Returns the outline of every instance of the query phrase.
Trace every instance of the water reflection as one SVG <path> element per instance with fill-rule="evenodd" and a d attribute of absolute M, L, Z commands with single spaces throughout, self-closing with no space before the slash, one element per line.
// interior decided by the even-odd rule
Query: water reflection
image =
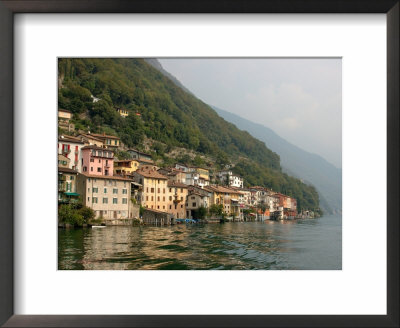
<path fill-rule="evenodd" d="M 122 270 L 171 269 L 175 270 L 190 269 L 199 269 L 203 270 L 218 269 L 341 269 L 341 217 L 327 217 L 315 220 L 275 221 L 198 225 L 178 225 L 170 227 L 108 227 L 100 229 L 59 230 L 59 269 L 90 270 Z"/>

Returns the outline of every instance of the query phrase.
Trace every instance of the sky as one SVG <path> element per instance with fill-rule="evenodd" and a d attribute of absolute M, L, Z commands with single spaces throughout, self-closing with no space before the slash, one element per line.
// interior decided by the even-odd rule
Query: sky
<path fill-rule="evenodd" d="M 305 150 L 319 155 L 337 167 L 341 169 L 342 155 L 342 66 L 341 59 L 278 59 L 266 58 L 226 59 L 210 58 L 200 59 L 192 58 L 180 59 L 164 58 L 159 60 L 165 70 L 171 73 L 187 88 L 200 99 L 206 103 L 268 127 L 285 139 L 295 145 Z"/>

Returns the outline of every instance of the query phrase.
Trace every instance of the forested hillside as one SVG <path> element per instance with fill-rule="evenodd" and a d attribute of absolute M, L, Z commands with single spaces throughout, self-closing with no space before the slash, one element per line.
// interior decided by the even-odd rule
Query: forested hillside
<path fill-rule="evenodd" d="M 261 185 L 297 198 L 299 208 L 315 209 L 319 208 L 319 199 L 315 188 L 283 173 L 281 169 L 279 156 L 266 147 L 264 143 L 256 139 L 246 132 L 240 130 L 220 117 L 214 110 L 191 94 L 175 85 L 172 81 L 142 59 L 59 59 L 59 107 L 73 112 L 76 130 L 108 133 L 117 135 L 127 147 L 143 148 L 144 139 L 158 140 L 153 150 L 167 162 L 168 158 L 162 156 L 166 151 L 176 147 L 186 148 L 192 152 L 203 154 L 212 159 L 212 166 L 216 169 L 222 168 L 227 164 L 235 164 L 234 171 L 242 175 L 248 185 Z M 116 108 L 123 108 L 129 110 L 129 117 L 123 118 L 117 113 Z M 98 102 L 93 102 L 93 97 L 98 98 Z"/>

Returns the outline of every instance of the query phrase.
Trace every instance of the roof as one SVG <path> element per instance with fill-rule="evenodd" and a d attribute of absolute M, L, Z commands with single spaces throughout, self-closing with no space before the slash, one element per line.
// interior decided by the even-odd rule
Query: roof
<path fill-rule="evenodd" d="M 117 139 L 119 140 L 120 138 L 116 136 L 109 135 L 103 134 L 96 134 L 92 133 L 94 134 L 88 134 L 99 138 Z"/>
<path fill-rule="evenodd" d="M 90 145 L 82 147 L 82 150 L 89 149 L 93 149 L 97 150 L 108 151 L 112 152 L 114 151 L 107 148 L 100 147 L 95 145 Z"/>
<path fill-rule="evenodd" d="M 114 160 L 114 166 L 118 164 L 119 163 L 129 163 L 134 161 L 138 162 L 138 160 L 134 159 L 131 159 L 127 160 Z"/>
<path fill-rule="evenodd" d="M 79 138 L 71 136 L 65 135 L 60 135 L 58 138 L 59 142 L 60 141 L 75 143 L 84 144 Z"/>
<path fill-rule="evenodd" d="M 209 190 L 213 192 L 228 193 L 232 193 L 239 194 L 239 192 L 235 190 L 226 187 L 220 186 L 206 186 L 208 187 L 204 187 L 204 189 Z"/>
<path fill-rule="evenodd" d="M 103 142 L 103 140 L 90 134 L 81 134 L 78 136 L 81 136 L 92 139 L 102 142 Z"/>
<path fill-rule="evenodd" d="M 142 167 L 135 171 L 135 173 L 136 173 L 143 176 L 144 177 L 148 178 L 163 179 L 167 180 L 168 178 L 157 171 L 156 170 L 144 168 Z"/>
<path fill-rule="evenodd" d="M 210 197 L 207 195 L 199 193 L 201 192 L 193 191 L 192 191 L 188 194 L 191 195 L 196 195 L 202 197 Z"/>
<path fill-rule="evenodd" d="M 58 172 L 67 173 L 78 174 L 79 172 L 70 168 L 64 167 L 60 167 L 59 165 L 58 170 Z"/>
<path fill-rule="evenodd" d="M 68 110 L 59 108 L 58 111 L 63 112 L 69 113 L 72 114 L 72 112 Z"/>
<path fill-rule="evenodd" d="M 174 181 L 168 181 L 168 187 L 173 187 L 184 188 L 188 188 L 189 186 L 183 183 L 178 182 Z"/>
<path fill-rule="evenodd" d="M 117 180 L 124 181 L 128 181 L 132 182 L 133 180 L 130 178 L 128 178 L 120 176 L 115 175 L 111 176 L 97 175 L 92 175 L 84 173 L 78 173 L 88 178 L 103 179 Z"/>

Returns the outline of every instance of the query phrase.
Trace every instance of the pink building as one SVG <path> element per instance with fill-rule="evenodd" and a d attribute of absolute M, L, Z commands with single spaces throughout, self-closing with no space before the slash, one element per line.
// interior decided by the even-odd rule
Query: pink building
<path fill-rule="evenodd" d="M 104 176 L 113 176 L 114 164 L 114 153 L 112 150 L 96 146 L 86 146 L 81 148 L 82 154 L 82 172 L 87 173 L 91 175 Z"/>

